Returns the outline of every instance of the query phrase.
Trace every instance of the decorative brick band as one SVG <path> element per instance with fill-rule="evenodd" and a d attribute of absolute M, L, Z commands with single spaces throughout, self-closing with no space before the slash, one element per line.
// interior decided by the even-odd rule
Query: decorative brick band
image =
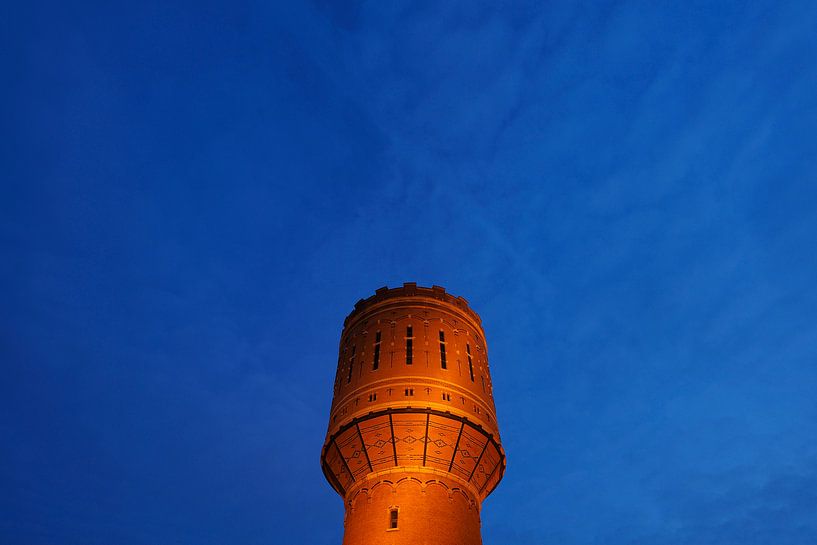
<path fill-rule="evenodd" d="M 341 426 L 327 441 L 322 450 L 322 469 L 327 479 L 342 496 L 358 481 L 363 480 L 370 474 L 398 467 L 407 469 L 421 467 L 447 472 L 470 485 L 481 500 L 488 496 L 502 478 L 505 467 L 505 454 L 499 441 L 480 425 L 462 416 L 434 409 L 405 407 L 380 410 L 355 418 Z"/>
<path fill-rule="evenodd" d="M 372 492 L 379 487 L 385 486 L 395 494 L 401 485 L 412 482 L 418 484 L 423 494 L 429 486 L 440 486 L 446 491 L 450 501 L 457 495 L 462 497 L 467 504 L 469 509 L 479 509 L 479 502 L 471 494 L 469 490 L 456 486 L 450 485 L 443 480 L 435 478 L 427 479 L 418 478 L 417 474 L 413 475 L 389 479 L 387 478 L 373 479 L 354 491 L 347 499 L 347 504 L 349 509 L 354 509 L 355 503 L 361 494 L 370 500 Z"/>

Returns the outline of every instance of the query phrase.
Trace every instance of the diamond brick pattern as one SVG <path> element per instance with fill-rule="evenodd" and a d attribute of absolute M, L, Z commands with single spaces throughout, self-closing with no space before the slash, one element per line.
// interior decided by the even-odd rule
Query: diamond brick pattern
<path fill-rule="evenodd" d="M 342 430 L 334 439 L 333 448 L 326 448 L 323 459 L 324 469 L 333 476 L 342 487 L 346 488 L 367 473 L 398 466 L 423 466 L 451 472 L 461 478 L 473 483 L 479 490 L 488 490 L 498 482 L 502 472 L 503 457 L 496 442 L 475 425 L 449 414 L 442 415 L 431 411 L 414 410 L 410 412 L 388 411 L 392 414 L 377 414 L 362 419 L 355 425 Z M 390 435 L 393 427 L 395 436 Z M 456 455 L 454 449 L 457 444 Z"/>

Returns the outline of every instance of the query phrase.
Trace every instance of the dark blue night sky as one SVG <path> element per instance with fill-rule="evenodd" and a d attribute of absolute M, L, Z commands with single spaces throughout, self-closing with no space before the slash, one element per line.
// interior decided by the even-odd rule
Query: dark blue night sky
<path fill-rule="evenodd" d="M 686 545 L 813 545 L 817 540 L 817 4 L 810 2 L 620 2 L 402 3 L 138 2 L 5 5 L 0 20 L 2 198 L 0 210 L 0 543 L 13 545 L 340 544 L 343 506 L 319 468 L 342 320 L 356 302 L 383 285 L 438 284 L 468 299 L 484 320 L 508 469 L 504 480 L 483 507 L 485 545 L 525 544 Z"/>

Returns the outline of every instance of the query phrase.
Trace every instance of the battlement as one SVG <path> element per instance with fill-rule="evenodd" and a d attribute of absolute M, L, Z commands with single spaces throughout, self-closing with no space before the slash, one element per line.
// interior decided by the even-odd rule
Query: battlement
<path fill-rule="evenodd" d="M 389 299 L 404 297 L 425 297 L 445 302 L 456 307 L 461 310 L 474 320 L 476 324 L 481 326 L 481 319 L 477 313 L 471 309 L 465 298 L 447 293 L 444 287 L 435 285 L 429 288 L 418 286 L 413 282 L 405 282 L 402 287 L 390 288 L 385 286 L 377 289 L 374 295 L 365 299 L 361 299 L 356 303 L 353 311 L 344 319 L 344 327 L 358 314 L 376 304 Z"/>

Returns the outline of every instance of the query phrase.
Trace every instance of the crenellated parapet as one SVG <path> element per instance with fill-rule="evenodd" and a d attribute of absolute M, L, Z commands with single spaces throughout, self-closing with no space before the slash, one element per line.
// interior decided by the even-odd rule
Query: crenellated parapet
<path fill-rule="evenodd" d="M 455 296 L 446 292 L 445 288 L 440 286 L 422 287 L 412 282 L 406 282 L 403 286 L 394 288 L 382 287 L 376 290 L 374 295 L 365 299 L 361 299 L 355 304 L 354 309 L 347 317 L 344 322 L 344 327 L 357 316 L 378 303 L 388 300 L 404 297 L 414 298 L 415 300 L 426 299 L 440 301 L 451 307 L 456 308 L 474 320 L 476 324 L 481 326 L 481 320 L 478 314 L 471 309 L 466 299 L 460 296 Z"/>

